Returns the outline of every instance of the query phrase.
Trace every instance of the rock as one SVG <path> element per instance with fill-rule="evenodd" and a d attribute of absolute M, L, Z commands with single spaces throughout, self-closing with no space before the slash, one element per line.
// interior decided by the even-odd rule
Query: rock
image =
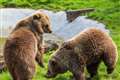
<path fill-rule="evenodd" d="M 62 45 L 61 44 L 64 40 L 63 39 L 59 37 L 54 34 L 45 34 L 44 37 L 44 41 L 45 53 L 50 50 L 55 50 L 60 46 L 58 45 Z"/>
<path fill-rule="evenodd" d="M 86 9 L 74 10 L 70 11 L 66 11 L 67 16 L 67 20 L 70 22 L 74 21 L 74 20 L 82 14 L 89 13 L 89 12 L 93 12 L 95 10 L 92 8 L 88 8 Z"/>
<path fill-rule="evenodd" d="M 47 40 L 49 41 L 46 41 L 44 46 L 45 48 L 45 54 L 47 51 L 54 50 L 58 49 L 59 45 L 58 43 L 51 40 Z"/>

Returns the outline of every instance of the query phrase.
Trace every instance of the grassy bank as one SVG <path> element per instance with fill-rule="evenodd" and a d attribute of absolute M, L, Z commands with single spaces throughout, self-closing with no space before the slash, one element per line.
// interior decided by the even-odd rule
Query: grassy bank
<path fill-rule="evenodd" d="M 73 10 L 85 8 L 95 8 L 96 10 L 96 11 L 88 15 L 91 18 L 99 21 L 105 24 L 107 27 L 111 32 L 110 34 L 117 45 L 118 49 L 119 57 L 120 55 L 120 0 L 0 0 L 0 6 L 1 8 L 8 7 L 25 8 L 42 9 L 46 9 L 55 11 L 66 10 Z M 99 71 L 99 75 L 95 77 L 95 79 L 93 80 L 120 80 L 120 67 L 119 69 L 120 63 L 120 59 L 118 59 L 117 67 L 116 68 L 113 74 L 109 75 L 106 74 L 106 68 L 104 64 L 102 63 L 100 66 Z M 47 69 L 48 68 L 45 68 L 43 69 L 38 66 L 37 67 L 36 74 L 33 80 L 49 80 L 45 78 L 44 79 L 44 75 Z M 68 72 L 67 73 L 60 75 L 53 79 L 48 79 L 51 80 L 70 80 L 70 77 L 68 77 L 72 75 Z M 0 74 L 0 80 L 10 80 L 10 76 L 8 72 L 2 72 L 4 73 Z M 48 52 L 48 53 L 44 55 L 45 62 L 46 66 L 50 57 L 51 52 Z M 0 44 L 1 44 L 5 41 L 4 40 L 5 39 L 0 40 Z"/>

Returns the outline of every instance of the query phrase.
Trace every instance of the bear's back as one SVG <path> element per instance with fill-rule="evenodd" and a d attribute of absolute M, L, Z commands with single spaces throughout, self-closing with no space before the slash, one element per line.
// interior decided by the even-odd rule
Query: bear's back
<path fill-rule="evenodd" d="M 12 32 L 6 41 L 4 49 L 4 53 L 6 57 L 10 58 L 12 58 L 7 56 L 11 56 L 20 55 L 17 57 L 20 58 L 19 56 L 23 57 L 27 57 L 25 56 L 27 55 L 32 57 L 33 56 L 34 58 L 37 52 L 37 41 L 33 33 L 30 31 L 24 28 L 21 28 L 17 30 L 13 32 Z"/>
<path fill-rule="evenodd" d="M 77 53 L 80 55 L 82 55 L 88 58 L 85 59 L 88 59 L 90 62 L 90 59 L 99 58 L 103 53 L 103 52 L 105 49 L 104 45 L 107 45 L 112 44 L 110 45 L 114 47 L 112 42 L 113 42 L 109 35 L 106 33 L 96 28 L 91 28 L 87 29 L 82 32 L 76 36 L 72 39 L 72 44 L 73 42 L 74 46 L 79 48 L 79 52 Z"/>

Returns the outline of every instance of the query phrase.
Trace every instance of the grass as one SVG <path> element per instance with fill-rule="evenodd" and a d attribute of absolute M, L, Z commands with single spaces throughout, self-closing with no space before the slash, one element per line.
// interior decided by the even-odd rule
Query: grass
<path fill-rule="evenodd" d="M 111 32 L 110 34 L 117 45 L 118 49 L 119 57 L 120 55 L 120 0 L 0 0 L 0 8 L 8 7 L 23 8 L 41 9 L 45 9 L 54 11 L 67 10 L 75 10 L 85 8 L 95 8 L 96 10 L 96 11 L 90 14 L 88 14 L 89 18 L 91 18 L 99 21 L 105 24 L 106 26 Z M 118 59 L 117 65 L 115 70 L 111 75 L 107 75 L 105 70 L 107 69 L 103 63 L 100 65 L 99 71 L 99 75 L 94 78 L 94 80 L 120 80 L 120 67 L 119 69 L 120 63 L 120 59 Z M 47 80 L 49 79 L 44 78 L 44 74 L 46 73 L 47 68 L 41 68 L 38 66 L 37 65 L 36 74 L 33 80 Z M 71 73 L 69 72 L 67 72 L 67 73 L 59 75 L 56 78 L 50 79 L 49 80 L 70 80 Z M 10 80 L 11 78 L 8 72 L 4 72 L 0 74 L 0 80 Z M 54 52 L 53 51 L 45 54 L 44 57 L 45 65 L 47 66 L 48 61 L 50 57 L 50 54 Z M 0 45 L 4 43 L 5 39 L 0 39 Z M 88 75 L 87 72 L 86 75 Z"/>
<path fill-rule="evenodd" d="M 5 38 L 0 38 L 0 45 L 3 45 L 5 42 Z"/>

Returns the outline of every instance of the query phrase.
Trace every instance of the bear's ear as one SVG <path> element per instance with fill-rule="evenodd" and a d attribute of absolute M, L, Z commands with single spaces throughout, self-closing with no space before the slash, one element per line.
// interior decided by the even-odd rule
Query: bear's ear
<path fill-rule="evenodd" d="M 49 20 L 49 16 L 45 15 L 47 16 L 45 16 L 47 20 Z"/>
<path fill-rule="evenodd" d="M 63 45 L 64 48 L 68 49 L 72 49 L 72 44 L 71 46 L 70 42 L 64 42 Z"/>
<path fill-rule="evenodd" d="M 33 19 L 36 20 L 41 18 L 41 15 L 39 14 L 35 14 L 34 16 L 33 14 Z"/>

